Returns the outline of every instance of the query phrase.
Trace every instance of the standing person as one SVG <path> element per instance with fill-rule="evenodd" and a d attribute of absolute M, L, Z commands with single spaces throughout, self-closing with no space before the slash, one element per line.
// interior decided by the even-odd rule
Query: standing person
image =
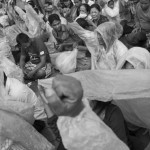
<path fill-rule="evenodd" d="M 148 0 L 140 0 L 139 3 L 137 3 L 135 10 L 136 13 L 135 18 L 135 27 L 131 33 L 126 36 L 126 39 L 129 44 L 133 46 L 143 46 L 143 45 L 146 41 L 147 39 L 146 34 L 150 33 L 150 1 Z"/>
<path fill-rule="evenodd" d="M 25 75 L 25 79 L 35 80 L 43 78 L 47 78 L 51 73 L 51 65 L 50 56 L 49 56 L 47 48 L 43 41 L 39 38 L 32 38 L 34 39 L 29 38 L 26 34 L 22 33 L 20 33 L 17 37 L 16 39 L 17 41 L 21 46 L 21 53 L 20 62 L 20 66 L 23 71 L 23 72 Z M 29 62 L 26 63 L 26 59 L 28 55 L 30 57 Z"/>

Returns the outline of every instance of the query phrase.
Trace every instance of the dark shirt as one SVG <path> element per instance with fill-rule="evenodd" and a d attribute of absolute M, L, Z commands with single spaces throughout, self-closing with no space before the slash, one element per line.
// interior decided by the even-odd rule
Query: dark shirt
<path fill-rule="evenodd" d="M 46 46 L 42 40 L 43 39 L 38 38 L 34 38 L 33 40 L 32 38 L 31 45 L 29 47 L 25 48 L 22 47 L 21 50 L 21 55 L 23 55 L 27 57 L 28 55 L 30 58 L 31 63 L 36 64 L 40 63 L 40 57 L 44 55 L 46 56 L 46 63 L 50 63 L 50 57 Z"/>

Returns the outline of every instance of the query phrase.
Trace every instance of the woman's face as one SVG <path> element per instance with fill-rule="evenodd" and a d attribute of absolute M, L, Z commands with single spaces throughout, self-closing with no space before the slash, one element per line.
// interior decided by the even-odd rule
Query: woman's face
<path fill-rule="evenodd" d="M 97 37 L 99 42 L 99 45 L 104 46 L 105 46 L 105 43 L 100 33 L 97 33 Z"/>
<path fill-rule="evenodd" d="M 85 7 L 82 5 L 80 8 L 80 13 L 82 13 L 83 15 L 83 13 L 87 14 L 88 13 Z"/>
<path fill-rule="evenodd" d="M 100 13 L 96 8 L 92 8 L 90 12 L 91 16 L 93 20 L 97 20 L 99 18 L 100 14 Z"/>
<path fill-rule="evenodd" d="M 123 68 L 126 69 L 135 69 L 133 65 L 127 61 L 126 62 Z"/>

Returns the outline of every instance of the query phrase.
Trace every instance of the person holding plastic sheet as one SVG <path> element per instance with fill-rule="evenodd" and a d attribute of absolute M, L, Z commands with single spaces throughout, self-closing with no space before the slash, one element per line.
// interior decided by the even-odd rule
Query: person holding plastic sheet
<path fill-rule="evenodd" d="M 131 117 L 127 117 L 134 114 L 134 116 L 139 115 L 144 115 L 145 118 L 146 116 L 146 111 L 149 112 L 149 107 L 147 107 L 147 102 L 141 99 L 140 100 L 134 101 L 115 101 L 115 105 L 116 104 L 119 106 L 123 113 L 125 117 L 128 122 L 128 124 L 127 124 L 130 131 L 130 139 L 132 142 L 135 150 L 141 150 L 145 149 L 148 144 L 150 140 L 150 137 L 148 132 L 145 130 L 148 130 L 144 128 L 133 124 L 136 123 L 130 119 L 134 119 L 133 118 L 129 119 Z M 117 68 L 116 66 L 117 71 L 119 69 L 137 69 L 143 71 L 140 69 L 150 69 L 150 54 L 146 49 L 138 47 L 134 47 L 128 50 L 122 57 L 118 63 Z M 135 107 L 136 109 L 138 111 L 135 111 Z"/>
<path fill-rule="evenodd" d="M 52 84 L 52 89 L 48 89 L 40 86 L 39 88 L 42 100 L 48 105 L 45 108 L 48 112 L 50 108 L 52 112 L 58 116 L 58 118 L 57 125 L 61 135 L 62 139 L 64 145 L 67 150 L 73 150 L 71 149 L 78 150 L 80 149 L 85 150 L 113 150 L 111 149 L 120 150 L 128 150 L 127 146 L 118 139 L 117 138 L 113 133 L 96 115 L 91 109 L 89 106 L 88 102 L 86 99 L 82 100 L 83 96 L 83 90 L 80 82 L 74 78 L 73 77 L 65 76 L 58 76 L 53 79 Z"/>
<path fill-rule="evenodd" d="M 22 33 L 20 33 L 17 37 L 17 41 L 21 46 L 21 53 L 20 62 L 20 66 L 24 73 L 25 77 L 25 79 L 31 80 L 35 80 L 43 78 L 47 78 L 51 73 L 51 65 L 50 56 L 49 56 L 47 48 L 43 41 L 39 38 L 35 38 L 33 39 L 29 38 L 26 34 Z M 28 62 L 26 64 L 26 59 L 28 56 L 30 57 Z"/>

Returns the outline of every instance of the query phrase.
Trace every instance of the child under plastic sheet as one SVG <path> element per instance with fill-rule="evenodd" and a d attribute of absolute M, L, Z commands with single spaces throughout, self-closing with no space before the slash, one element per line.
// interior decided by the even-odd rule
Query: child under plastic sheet
<path fill-rule="evenodd" d="M 128 147 L 116 137 L 113 133 L 96 115 L 90 108 L 87 100 L 82 100 L 83 94 L 83 90 L 80 82 L 74 78 L 73 77 L 65 76 L 58 76 L 53 79 L 52 83 L 52 87 L 53 89 L 44 88 L 40 86 L 39 87 L 41 97 L 46 104 L 49 106 L 44 108 L 49 111 L 50 108 L 52 112 L 58 116 L 57 126 L 58 126 L 63 143 L 66 149 L 70 150 L 74 149 L 75 150 L 83 149 L 81 150 L 113 150 L 111 149 L 120 150 L 128 150 Z"/>

